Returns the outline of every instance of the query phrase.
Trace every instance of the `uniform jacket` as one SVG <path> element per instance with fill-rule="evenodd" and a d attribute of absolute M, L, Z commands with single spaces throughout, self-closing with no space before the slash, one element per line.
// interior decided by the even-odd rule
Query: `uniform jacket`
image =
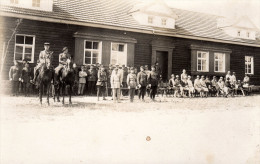
<path fill-rule="evenodd" d="M 159 76 L 157 72 L 155 72 L 151 71 L 148 76 L 148 83 L 152 85 L 150 86 L 157 86 L 158 84 Z"/>
<path fill-rule="evenodd" d="M 127 75 L 127 85 L 131 87 L 129 88 L 136 88 L 137 84 L 137 78 L 135 74 L 131 74 L 131 73 Z"/>
<path fill-rule="evenodd" d="M 97 73 L 95 69 L 89 69 L 88 72 L 88 81 L 97 81 Z"/>
<path fill-rule="evenodd" d="M 113 72 L 115 73 L 112 73 L 111 78 L 111 88 L 120 88 L 120 87 L 122 83 L 122 74 L 118 72 L 117 73 Z"/>
<path fill-rule="evenodd" d="M 21 71 L 18 66 L 13 66 L 10 68 L 9 75 L 9 79 L 13 78 L 11 79 L 14 81 L 19 81 Z"/>
<path fill-rule="evenodd" d="M 60 54 L 59 55 L 59 63 L 62 65 L 66 65 L 67 63 L 67 59 L 70 59 L 71 57 L 71 55 L 67 53 L 62 53 Z"/>
<path fill-rule="evenodd" d="M 22 79 L 24 83 L 29 83 L 31 79 L 32 75 L 31 77 L 31 72 L 29 68 L 23 68 L 21 75 L 21 79 Z"/>
<path fill-rule="evenodd" d="M 128 69 L 126 67 L 121 69 L 122 77 L 122 82 L 127 82 Z"/>
<path fill-rule="evenodd" d="M 41 51 L 39 55 L 39 59 L 40 63 L 45 63 L 45 59 L 46 59 L 46 63 L 48 63 L 52 64 L 53 58 L 53 52 L 52 51 L 48 51 L 42 50 L 44 51 Z"/>
<path fill-rule="evenodd" d="M 105 82 L 107 81 L 107 75 L 105 71 L 98 71 L 98 77 L 97 84 L 95 85 L 105 86 Z"/>
<path fill-rule="evenodd" d="M 137 75 L 137 84 L 142 86 L 146 86 L 147 84 L 147 73 L 146 75 L 145 71 L 140 71 Z"/>

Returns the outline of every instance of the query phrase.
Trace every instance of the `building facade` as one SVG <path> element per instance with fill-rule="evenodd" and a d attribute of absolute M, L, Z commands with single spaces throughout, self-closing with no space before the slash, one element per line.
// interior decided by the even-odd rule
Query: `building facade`
<path fill-rule="evenodd" d="M 236 72 L 237 78 L 242 80 L 245 74 L 249 74 L 252 84 L 260 85 L 260 46 L 259 31 L 248 18 L 244 17 L 233 22 L 222 17 L 200 13 L 170 8 L 161 1 L 156 1 L 146 4 L 135 1 L 107 0 L 81 1 L 76 1 L 56 0 L 36 3 L 32 0 L 31 4 L 22 5 L 22 0 L 17 1 L 12 1 L 6 0 L 5 4 L 1 6 L 1 36 L 0 40 L 3 45 L 7 45 L 9 39 L 10 40 L 4 64 L 2 78 L 7 79 L 9 69 L 13 64 L 13 60 L 28 60 L 33 67 L 39 57 L 39 53 L 43 48 L 43 42 L 51 42 L 51 50 L 54 51 L 54 65 L 58 65 L 58 56 L 64 46 L 67 46 L 77 65 L 84 65 L 100 63 L 106 66 L 110 64 L 124 64 L 128 66 L 140 67 L 142 65 L 152 65 L 158 62 L 162 70 L 164 79 L 167 79 L 172 74 L 181 74 L 182 69 L 186 69 L 188 74 L 195 75 L 224 76 L 227 71 Z M 17 19 L 22 19 L 22 23 L 17 27 L 15 34 L 12 30 L 17 24 Z"/>

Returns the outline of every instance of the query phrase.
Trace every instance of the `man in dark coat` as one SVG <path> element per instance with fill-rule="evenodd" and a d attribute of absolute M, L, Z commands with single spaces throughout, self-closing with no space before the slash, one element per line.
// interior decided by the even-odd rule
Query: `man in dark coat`
<path fill-rule="evenodd" d="M 144 96 L 146 91 L 147 81 L 147 75 L 145 71 L 144 72 L 144 67 L 142 66 L 140 67 L 140 71 L 137 75 L 137 83 L 139 91 L 138 95 L 140 100 L 141 96 L 142 96 L 142 101 L 144 101 Z"/>
<path fill-rule="evenodd" d="M 156 70 L 155 66 L 152 66 L 151 69 L 152 69 L 148 76 L 148 82 L 150 89 L 150 96 L 151 100 L 152 100 L 154 101 L 157 90 L 159 77 L 157 72 L 156 71 Z"/>
<path fill-rule="evenodd" d="M 91 65 L 89 70 L 88 71 L 88 91 L 91 96 L 94 94 L 97 80 L 97 73 L 93 65 Z"/>
<path fill-rule="evenodd" d="M 28 96 L 29 95 L 30 81 L 32 78 L 31 71 L 29 67 L 29 65 L 30 64 L 26 63 L 23 69 L 22 68 L 22 72 L 21 75 L 20 80 L 22 83 L 23 93 L 24 91 L 25 96 Z"/>
<path fill-rule="evenodd" d="M 97 77 L 98 75 L 96 86 L 97 84 L 97 97 L 99 102 L 99 97 L 101 93 L 103 97 L 103 100 L 107 100 L 105 98 L 105 92 L 107 79 L 107 75 L 105 71 L 105 69 L 101 64 L 99 71 L 98 69 Z"/>

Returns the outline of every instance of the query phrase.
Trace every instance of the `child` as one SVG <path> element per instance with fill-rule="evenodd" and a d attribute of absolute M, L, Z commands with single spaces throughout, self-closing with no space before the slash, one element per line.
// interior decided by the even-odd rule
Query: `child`
<path fill-rule="evenodd" d="M 137 84 L 137 78 L 135 73 L 135 69 L 133 68 L 130 69 L 130 74 L 127 75 L 127 83 L 129 90 L 130 102 L 133 102 L 134 97 L 135 93 L 135 91 Z"/>

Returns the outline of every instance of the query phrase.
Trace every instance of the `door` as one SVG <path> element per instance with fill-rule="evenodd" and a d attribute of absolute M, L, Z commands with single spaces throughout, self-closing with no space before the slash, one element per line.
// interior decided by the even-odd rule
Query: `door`
<path fill-rule="evenodd" d="M 156 51 L 156 60 L 159 64 L 159 67 L 161 70 L 162 77 L 164 81 L 167 80 L 168 80 L 168 51 Z"/>

